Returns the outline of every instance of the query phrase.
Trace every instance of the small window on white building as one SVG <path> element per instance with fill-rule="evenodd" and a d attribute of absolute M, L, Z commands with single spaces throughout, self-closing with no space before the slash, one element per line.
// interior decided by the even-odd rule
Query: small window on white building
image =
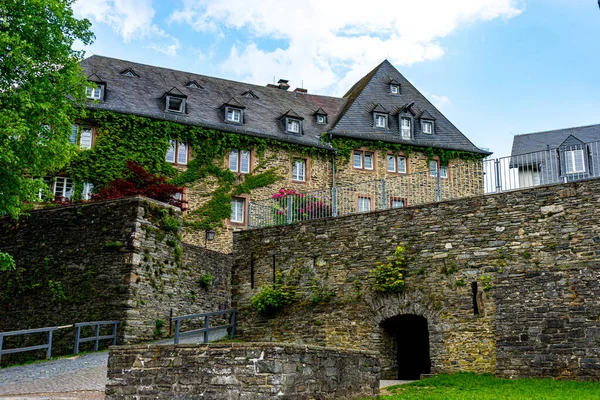
<path fill-rule="evenodd" d="M 585 172 L 584 152 L 583 149 L 578 149 L 576 150 L 564 151 L 565 156 L 566 172 L 567 174 L 580 173 Z"/>

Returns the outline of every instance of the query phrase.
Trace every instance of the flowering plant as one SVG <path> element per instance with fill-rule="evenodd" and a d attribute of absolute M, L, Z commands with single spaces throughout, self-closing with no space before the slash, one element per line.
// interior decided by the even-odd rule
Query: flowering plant
<path fill-rule="evenodd" d="M 298 193 L 293 189 L 283 188 L 271 196 L 275 201 L 273 205 L 274 220 L 277 225 L 282 224 L 332 216 L 331 207 L 327 197 L 319 197 L 318 195 L 310 193 L 306 194 Z"/>

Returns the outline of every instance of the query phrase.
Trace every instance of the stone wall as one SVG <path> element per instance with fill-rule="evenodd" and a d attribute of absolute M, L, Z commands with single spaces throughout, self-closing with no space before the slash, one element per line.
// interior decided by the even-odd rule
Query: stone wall
<path fill-rule="evenodd" d="M 598 344 L 600 340 L 598 292 L 600 273 L 600 179 L 446 202 L 235 233 L 234 241 L 233 304 L 240 310 L 238 331 L 246 340 L 279 341 L 370 350 L 379 352 L 384 377 L 393 378 L 400 366 L 410 362 L 410 343 L 397 343 L 387 324 L 397 315 L 414 314 L 427 318 L 431 367 L 433 373 L 464 371 L 495 372 L 503 376 L 561 376 L 592 380 L 600 377 Z M 392 255 L 399 244 L 410 252 L 404 293 L 399 296 L 373 292 L 369 271 Z M 285 285 L 293 289 L 296 301 L 275 316 L 265 317 L 250 309 L 250 298 L 273 280 L 275 269 L 282 270 Z"/>
<path fill-rule="evenodd" d="M 0 272 L 0 331 L 5 331 L 71 324 L 77 322 L 103 320 L 119 320 L 124 322 L 119 326 L 120 342 L 137 342 L 168 334 L 170 311 L 177 315 L 214 311 L 230 307 L 230 256 L 189 245 L 181 244 L 178 238 L 180 218 L 174 208 L 146 199 L 138 197 L 112 201 L 34 211 L 16 221 L 6 218 L 0 220 L 0 250 L 13 255 L 17 265 L 16 271 Z M 58 330 L 55 354 L 72 351 L 73 330 Z M 212 285 L 204 287 L 198 282 L 206 273 L 215 276 Z M 157 329 L 157 320 L 162 321 L 163 329 Z M 12 347 L 7 338 L 5 347 Z M 3 357 L 3 362 L 8 362 L 10 357 Z"/>
<path fill-rule="evenodd" d="M 362 398 L 377 395 L 379 390 L 379 364 L 375 353 L 276 343 L 229 343 L 231 344 L 123 346 L 111 348 L 108 363 L 108 381 L 106 389 L 106 399 L 112 399 L 220 399 L 338 399 Z"/>

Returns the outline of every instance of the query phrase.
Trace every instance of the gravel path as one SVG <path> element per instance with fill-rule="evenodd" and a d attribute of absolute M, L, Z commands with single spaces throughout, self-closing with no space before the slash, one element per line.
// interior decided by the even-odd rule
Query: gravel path
<path fill-rule="evenodd" d="M 33 364 L 0 369 L 0 399 L 22 400 L 59 399 L 81 399 L 90 400 L 103 399 L 107 372 L 108 351 L 103 351 Z M 202 343 L 203 335 L 182 338 L 180 343 Z M 210 341 L 218 340 L 226 335 L 226 330 L 210 332 Z M 173 339 L 168 339 L 154 343 L 161 344 L 173 344 Z"/>

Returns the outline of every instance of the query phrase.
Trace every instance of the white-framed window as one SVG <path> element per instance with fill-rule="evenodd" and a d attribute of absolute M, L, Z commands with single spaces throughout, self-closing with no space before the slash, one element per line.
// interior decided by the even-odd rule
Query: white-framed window
<path fill-rule="evenodd" d="M 407 173 L 407 159 L 403 156 L 398 156 L 391 154 L 387 154 L 387 171 L 393 173 L 397 172 L 398 173 Z"/>
<path fill-rule="evenodd" d="M 586 172 L 585 171 L 584 153 L 583 149 L 578 149 L 574 150 L 564 151 L 565 157 L 566 173 L 569 174 Z"/>
<path fill-rule="evenodd" d="M 170 163 L 186 165 L 188 161 L 188 147 L 187 143 L 182 141 L 170 140 L 169 143 L 169 147 L 166 154 L 165 161 Z"/>
<path fill-rule="evenodd" d="M 367 196 L 358 196 L 357 199 L 357 211 L 360 212 L 366 212 L 371 211 L 371 204 L 372 206 L 371 198 Z"/>
<path fill-rule="evenodd" d="M 94 186 L 92 183 L 87 182 L 83 182 L 83 186 L 82 197 L 83 200 L 90 200 L 92 196 L 92 193 Z"/>
<path fill-rule="evenodd" d="M 375 117 L 375 127 L 378 128 L 387 128 L 387 115 L 383 114 L 376 114 Z"/>
<path fill-rule="evenodd" d="M 99 85 L 94 88 L 90 87 L 86 87 L 86 96 L 88 99 L 97 100 L 101 100 L 102 98 L 102 87 L 103 86 Z"/>
<path fill-rule="evenodd" d="M 93 132 L 91 127 L 81 127 L 77 125 L 73 125 L 72 128 L 71 133 L 69 137 L 69 142 L 76 145 L 79 140 L 79 147 L 82 149 L 91 149 L 92 145 L 93 136 Z"/>
<path fill-rule="evenodd" d="M 287 122 L 286 130 L 287 132 L 296 133 L 300 133 L 300 121 L 295 119 L 289 119 L 288 117 Z"/>
<path fill-rule="evenodd" d="M 433 134 L 433 122 L 431 121 L 422 121 L 422 129 L 423 133 L 428 134 Z"/>
<path fill-rule="evenodd" d="M 244 223 L 245 198 L 233 198 L 231 202 L 231 209 L 232 209 L 231 213 L 230 222 L 237 223 Z"/>
<path fill-rule="evenodd" d="M 402 198 L 392 197 L 390 200 L 390 207 L 393 208 L 404 208 L 405 206 L 405 200 Z"/>
<path fill-rule="evenodd" d="M 241 116 L 242 114 L 240 109 L 230 108 L 228 106 L 226 114 L 226 121 L 231 122 L 240 123 L 241 121 Z"/>
<path fill-rule="evenodd" d="M 304 159 L 295 159 L 293 160 L 292 169 L 292 179 L 293 181 L 304 182 L 306 181 L 306 160 Z"/>
<path fill-rule="evenodd" d="M 74 184 L 72 179 L 65 177 L 56 177 L 54 180 L 53 195 L 56 197 L 63 197 L 71 199 L 73 192 L 73 188 Z"/>
<path fill-rule="evenodd" d="M 184 113 L 185 111 L 185 105 L 186 99 L 182 97 L 172 96 L 167 95 L 166 98 L 166 111 L 176 113 Z"/>
<path fill-rule="evenodd" d="M 433 177 L 437 177 L 438 171 L 439 169 L 440 178 L 448 178 L 448 169 L 447 165 L 440 165 L 440 164 L 439 160 L 431 160 L 429 164 L 430 176 Z"/>
<path fill-rule="evenodd" d="M 231 149 L 229 156 L 229 168 L 232 172 L 249 173 L 250 171 L 250 162 L 251 154 L 249 150 L 245 150 Z"/>
<path fill-rule="evenodd" d="M 400 92 L 400 86 L 395 84 L 391 84 L 390 87 L 390 93 L 393 94 L 399 94 Z"/>
<path fill-rule="evenodd" d="M 355 150 L 353 153 L 353 165 L 354 169 L 358 169 L 373 170 L 374 168 L 374 153 L 369 151 Z"/>
<path fill-rule="evenodd" d="M 410 140 L 412 137 L 411 120 L 412 119 L 403 117 L 402 119 L 401 117 L 401 138 Z"/>
<path fill-rule="evenodd" d="M 317 117 L 317 123 L 320 124 L 326 124 L 327 122 L 327 117 L 326 115 L 318 114 Z"/>

